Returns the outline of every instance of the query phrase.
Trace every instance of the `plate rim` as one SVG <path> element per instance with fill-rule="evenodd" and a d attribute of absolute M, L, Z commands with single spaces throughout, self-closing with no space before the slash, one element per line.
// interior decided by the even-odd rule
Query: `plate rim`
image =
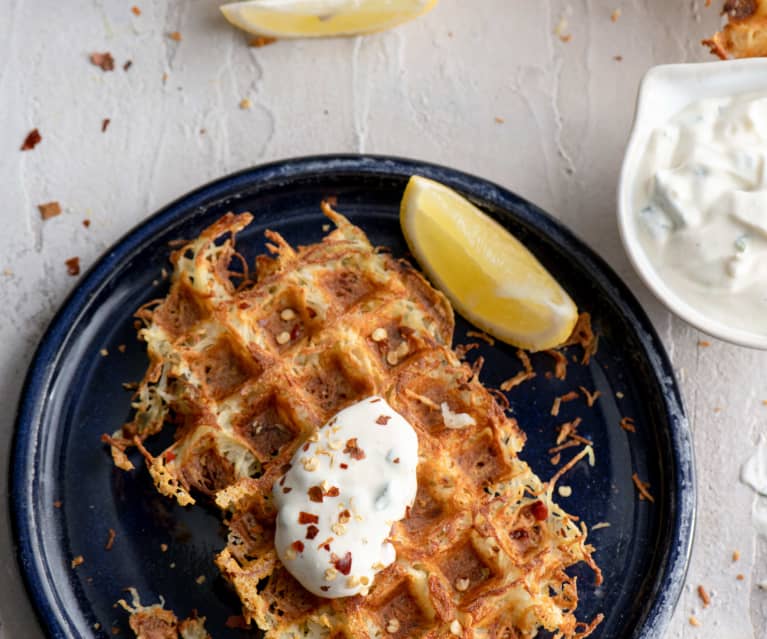
<path fill-rule="evenodd" d="M 438 164 L 388 155 L 356 154 L 326 154 L 295 157 L 253 166 L 213 180 L 177 198 L 135 225 L 110 246 L 86 272 L 58 308 L 39 342 L 28 368 L 19 398 L 11 446 L 9 505 L 17 563 L 41 628 L 53 637 L 67 637 L 66 612 L 53 605 L 52 588 L 34 533 L 37 521 L 33 500 L 28 497 L 36 470 L 34 462 L 38 450 L 45 393 L 72 326 L 92 296 L 107 284 L 115 267 L 127 259 L 158 231 L 186 221 L 212 204 L 256 183 L 283 180 L 288 184 L 296 179 L 350 173 L 397 177 L 419 174 L 441 181 L 472 196 L 486 200 L 546 233 L 551 241 L 564 246 L 598 276 L 599 282 L 624 312 L 644 350 L 644 355 L 663 390 L 667 426 L 671 449 L 676 497 L 669 505 L 673 514 L 673 532 L 661 574 L 656 578 L 657 590 L 643 624 L 632 633 L 633 639 L 661 639 L 670 621 L 684 585 L 693 543 L 697 497 L 692 438 L 679 387 L 665 348 L 647 315 L 627 286 L 607 262 L 566 226 L 536 205 L 507 189 L 481 177 Z"/>

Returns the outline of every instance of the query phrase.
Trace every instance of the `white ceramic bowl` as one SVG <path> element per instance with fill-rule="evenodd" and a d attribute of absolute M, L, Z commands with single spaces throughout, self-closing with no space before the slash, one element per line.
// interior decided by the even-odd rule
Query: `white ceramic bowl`
<path fill-rule="evenodd" d="M 700 99 L 757 91 L 767 91 L 767 59 L 747 59 L 706 63 L 663 65 L 654 67 L 647 72 L 640 85 L 634 122 L 625 155 L 619 182 L 618 199 L 618 223 L 624 247 L 637 273 L 654 294 L 675 314 L 697 328 L 712 336 L 740 345 L 767 350 L 767 334 L 738 329 L 707 316 L 704 312 L 681 299 L 678 294 L 665 283 L 646 254 L 639 237 L 639 229 L 633 203 L 636 173 L 651 132 L 665 123 L 689 104 Z"/>

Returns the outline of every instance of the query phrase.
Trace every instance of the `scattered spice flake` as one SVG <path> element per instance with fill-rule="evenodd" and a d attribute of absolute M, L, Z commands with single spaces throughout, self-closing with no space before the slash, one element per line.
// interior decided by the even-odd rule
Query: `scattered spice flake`
<path fill-rule="evenodd" d="M 90 219 L 87 218 L 82 221 L 82 225 L 86 228 L 89 228 L 91 223 Z"/>
<path fill-rule="evenodd" d="M 647 500 L 652 503 L 654 503 L 654 497 L 650 494 L 649 490 L 650 484 L 640 480 L 637 473 L 632 474 L 632 479 L 640 495 L 640 500 Z"/>
<path fill-rule="evenodd" d="M 529 358 L 526 352 L 518 348 L 516 355 L 523 365 L 524 369 L 511 378 L 505 381 L 500 386 L 501 391 L 508 391 L 522 383 L 536 376 Z"/>
<path fill-rule="evenodd" d="M 125 353 L 127 346 L 124 344 L 120 344 L 119 346 L 118 344 L 117 350 L 121 353 Z"/>
<path fill-rule="evenodd" d="M 124 63 L 123 68 L 123 70 L 127 72 L 131 67 L 133 63 L 132 60 L 128 60 Z"/>
<path fill-rule="evenodd" d="M 694 627 L 700 627 L 701 623 L 696 617 L 691 615 L 689 618 L 689 624 Z"/>
<path fill-rule="evenodd" d="M 501 124 L 505 123 L 505 118 L 498 116 L 497 115 L 494 119 L 496 123 Z"/>
<path fill-rule="evenodd" d="M 344 463 L 340 463 L 339 465 L 341 469 L 348 469 L 348 464 Z"/>
<path fill-rule="evenodd" d="M 250 39 L 248 43 L 248 46 L 256 48 L 260 48 L 275 43 L 277 40 L 277 38 L 265 36 L 257 36 Z"/>
<path fill-rule="evenodd" d="M 307 493 L 310 501 L 317 503 L 323 503 L 323 492 L 321 486 L 313 486 L 308 489 Z"/>
<path fill-rule="evenodd" d="M 226 628 L 241 629 L 249 629 L 250 627 L 242 615 L 231 615 L 226 619 L 225 624 Z"/>
<path fill-rule="evenodd" d="M 296 552 L 301 553 L 304 551 L 304 545 L 302 541 L 298 540 L 297 540 L 293 542 L 291 546 Z"/>
<path fill-rule="evenodd" d="M 563 353 L 554 349 L 545 350 L 544 352 L 555 360 L 554 376 L 559 380 L 563 380 L 566 378 L 567 366 L 567 360 Z"/>
<path fill-rule="evenodd" d="M 198 585 L 201 585 L 205 583 L 206 579 L 205 575 L 200 575 L 195 580 Z"/>
<path fill-rule="evenodd" d="M 311 524 L 317 524 L 319 521 L 319 517 L 316 515 L 308 513 L 301 511 L 298 517 L 298 522 L 300 525 Z"/>
<path fill-rule="evenodd" d="M 110 354 L 106 348 L 102 348 L 99 352 L 102 357 L 106 357 Z M 167 462 L 168 461 L 172 461 L 168 459 L 168 455 L 172 453 L 166 453 L 165 457 Z"/>
<path fill-rule="evenodd" d="M 65 261 L 67 268 L 68 274 L 72 276 L 76 276 L 80 274 L 80 270 L 79 257 L 73 257 Z"/>
<path fill-rule="evenodd" d="M 337 497 L 340 495 L 340 491 L 338 487 L 332 486 L 325 492 L 325 496 L 330 497 Z"/>
<path fill-rule="evenodd" d="M 85 560 L 84 559 L 83 555 L 79 555 L 75 557 L 74 557 L 71 562 L 71 568 L 74 569 L 78 567 L 83 564 Z"/>
<path fill-rule="evenodd" d="M 168 34 L 168 37 L 172 40 L 176 42 L 180 42 L 182 40 L 182 36 L 180 32 L 178 31 L 173 31 Z"/>
<path fill-rule="evenodd" d="M 104 118 L 102 121 L 101 129 L 102 133 L 106 131 L 111 121 L 110 118 Z"/>
<path fill-rule="evenodd" d="M 740 557 L 741 556 L 739 551 L 738 550 L 734 550 L 732 554 L 732 561 L 735 562 L 739 561 Z"/>
<path fill-rule="evenodd" d="M 243 98 L 239 103 L 239 108 L 243 110 L 247 110 L 251 108 L 252 108 L 252 101 L 248 98 Z"/>
<path fill-rule="evenodd" d="M 583 350 L 583 356 L 581 360 L 581 365 L 588 365 L 591 359 L 596 353 L 598 349 L 598 337 L 593 332 L 591 321 L 591 317 L 589 313 L 584 312 L 579 315 L 575 326 L 571 335 L 563 346 L 568 346 L 576 344 L 580 345 Z"/>
<path fill-rule="evenodd" d="M 588 407 L 592 407 L 600 396 L 601 396 L 601 392 L 599 390 L 595 390 L 593 393 L 589 393 L 589 392 L 584 386 L 579 386 L 579 389 L 586 399 L 587 405 Z"/>
<path fill-rule="evenodd" d="M 104 52 L 102 53 L 96 52 L 90 54 L 90 62 L 94 65 L 100 67 L 105 72 L 114 70 L 114 59 L 110 52 Z"/>
<path fill-rule="evenodd" d="M 738 573 L 740 574 L 736 575 L 736 579 L 739 581 L 742 581 L 746 578 L 745 577 L 742 573 Z"/>
<path fill-rule="evenodd" d="M 33 128 L 27 135 L 20 149 L 22 151 L 28 151 L 33 149 L 42 141 L 42 137 L 37 128 Z"/>
<path fill-rule="evenodd" d="M 55 508 L 60 509 L 62 505 L 62 501 L 60 500 L 56 500 L 52 503 Z"/>
<path fill-rule="evenodd" d="M 698 342 L 698 346 L 702 348 L 706 348 L 711 346 L 711 342 L 706 340 L 699 340 Z"/>
<path fill-rule="evenodd" d="M 556 397 L 553 403 L 550 413 L 553 416 L 558 416 L 559 414 L 561 403 L 569 402 L 574 400 L 578 398 L 578 394 L 577 391 L 570 391 L 564 395 Z"/>
<path fill-rule="evenodd" d="M 136 16 L 140 16 L 141 14 L 141 10 L 138 6 L 134 5 L 131 8 L 131 12 Z"/>
<path fill-rule="evenodd" d="M 346 443 L 345 447 L 343 452 L 351 457 L 356 460 L 361 460 L 365 458 L 365 453 L 362 449 L 358 447 L 358 442 L 357 438 L 350 438 Z"/>
<path fill-rule="evenodd" d="M 339 572 L 345 576 L 349 575 L 351 571 L 352 561 L 352 556 L 351 552 L 347 552 L 342 558 L 338 559 L 334 562 L 334 566 Z"/>
<path fill-rule="evenodd" d="M 165 543 L 161 543 L 160 546 L 161 552 L 165 553 L 168 549 L 168 545 Z"/>
<path fill-rule="evenodd" d="M 624 430 L 628 432 L 635 433 L 636 429 L 634 419 L 630 417 L 623 417 L 620 421 L 620 427 Z"/>
<path fill-rule="evenodd" d="M 38 205 L 41 216 L 44 221 L 57 216 L 61 214 L 62 210 L 59 201 L 53 201 Z"/>
<path fill-rule="evenodd" d="M 387 425 L 391 417 L 386 415 L 380 415 L 376 420 L 376 424 L 384 426 Z"/>
<path fill-rule="evenodd" d="M 619 19 L 623 11 L 619 8 L 617 8 L 612 11 L 611 18 L 610 18 L 613 23 L 616 23 Z"/>
<path fill-rule="evenodd" d="M 106 551 L 110 551 L 112 549 L 116 536 L 116 532 L 113 528 L 109 528 L 108 533 L 108 538 L 104 548 Z"/>
<path fill-rule="evenodd" d="M 306 538 L 306 539 L 311 540 L 312 540 L 316 537 L 319 532 L 319 528 L 317 526 L 313 525 L 309 525 L 307 529 Z"/>
<path fill-rule="evenodd" d="M 484 341 L 491 346 L 495 346 L 495 341 L 492 337 L 485 333 L 480 331 L 475 331 L 471 330 L 466 333 L 467 337 L 480 339 L 480 340 Z"/>
<path fill-rule="evenodd" d="M 608 522 L 597 522 L 599 523 L 593 525 L 591 528 L 592 531 L 610 527 L 612 525 Z"/>
<path fill-rule="evenodd" d="M 697 587 L 697 593 L 702 603 L 704 608 L 707 608 L 710 604 L 711 600 L 709 595 L 702 584 Z"/>
<path fill-rule="evenodd" d="M 613 60 L 619 62 L 623 61 L 623 56 L 621 55 L 615 55 L 614 57 L 613 55 Z"/>

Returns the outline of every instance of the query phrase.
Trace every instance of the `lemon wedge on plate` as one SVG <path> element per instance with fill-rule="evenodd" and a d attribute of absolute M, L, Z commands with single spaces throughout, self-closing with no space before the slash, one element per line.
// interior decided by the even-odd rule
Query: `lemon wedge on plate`
<path fill-rule="evenodd" d="M 415 18 L 431 10 L 438 0 L 249 0 L 221 6 L 221 11 L 230 23 L 250 33 L 278 38 L 295 38 L 349 36 L 385 30 Z"/>
<path fill-rule="evenodd" d="M 504 228 L 456 192 L 440 183 L 418 176 L 412 176 L 401 201 L 400 219 L 403 232 L 411 251 L 432 282 L 447 295 L 456 310 L 473 324 L 504 342 L 534 351 L 555 347 L 565 342 L 573 330 L 578 314 L 576 305 L 564 290 L 528 249 Z"/>

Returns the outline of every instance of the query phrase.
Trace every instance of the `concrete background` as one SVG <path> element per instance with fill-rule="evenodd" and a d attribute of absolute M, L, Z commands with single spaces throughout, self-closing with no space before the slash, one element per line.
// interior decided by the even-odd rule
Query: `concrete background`
<path fill-rule="evenodd" d="M 248 48 L 247 36 L 227 26 L 213 1 L 137 0 L 141 16 L 117 0 L 0 1 L 0 287 L 0 439 L 3 466 L 0 481 L 0 637 L 40 637 L 13 558 L 7 515 L 6 469 L 16 401 L 33 349 L 51 317 L 77 279 L 68 275 L 63 261 L 77 255 L 85 269 L 118 237 L 163 204 L 208 180 L 260 162 L 310 153 L 359 151 L 395 154 L 443 163 L 489 178 L 529 198 L 566 223 L 609 261 L 644 303 L 663 338 L 681 378 L 695 437 L 700 492 L 698 530 L 688 584 L 668 637 L 742 639 L 767 635 L 767 594 L 756 586 L 767 578 L 767 544 L 755 536 L 749 517 L 755 496 L 738 482 L 738 472 L 767 420 L 767 355 L 713 341 L 708 348 L 698 346 L 703 336 L 666 312 L 639 283 L 622 250 L 615 220 L 614 192 L 639 78 L 653 64 L 709 59 L 699 42 L 719 25 L 718 7 L 705 8 L 703 0 L 443 0 L 429 16 L 391 32 L 364 38 L 310 42 L 280 42 L 264 48 Z M 107 74 L 87 60 L 93 51 L 111 51 L 116 68 Z M 36 205 L 60 200 L 64 214 L 43 224 Z M 35 150 L 23 153 L 18 148 L 31 128 L 39 127 L 44 140 Z M 711 605 L 703 610 L 695 590 L 700 583 L 713 593 Z M 183 36 L 179 43 L 167 36 L 176 30 Z M 249 110 L 238 106 L 245 97 L 253 103 Z M 106 132 L 100 131 L 104 117 L 112 120 Z M 693 613 L 703 625 L 689 625 Z"/>

